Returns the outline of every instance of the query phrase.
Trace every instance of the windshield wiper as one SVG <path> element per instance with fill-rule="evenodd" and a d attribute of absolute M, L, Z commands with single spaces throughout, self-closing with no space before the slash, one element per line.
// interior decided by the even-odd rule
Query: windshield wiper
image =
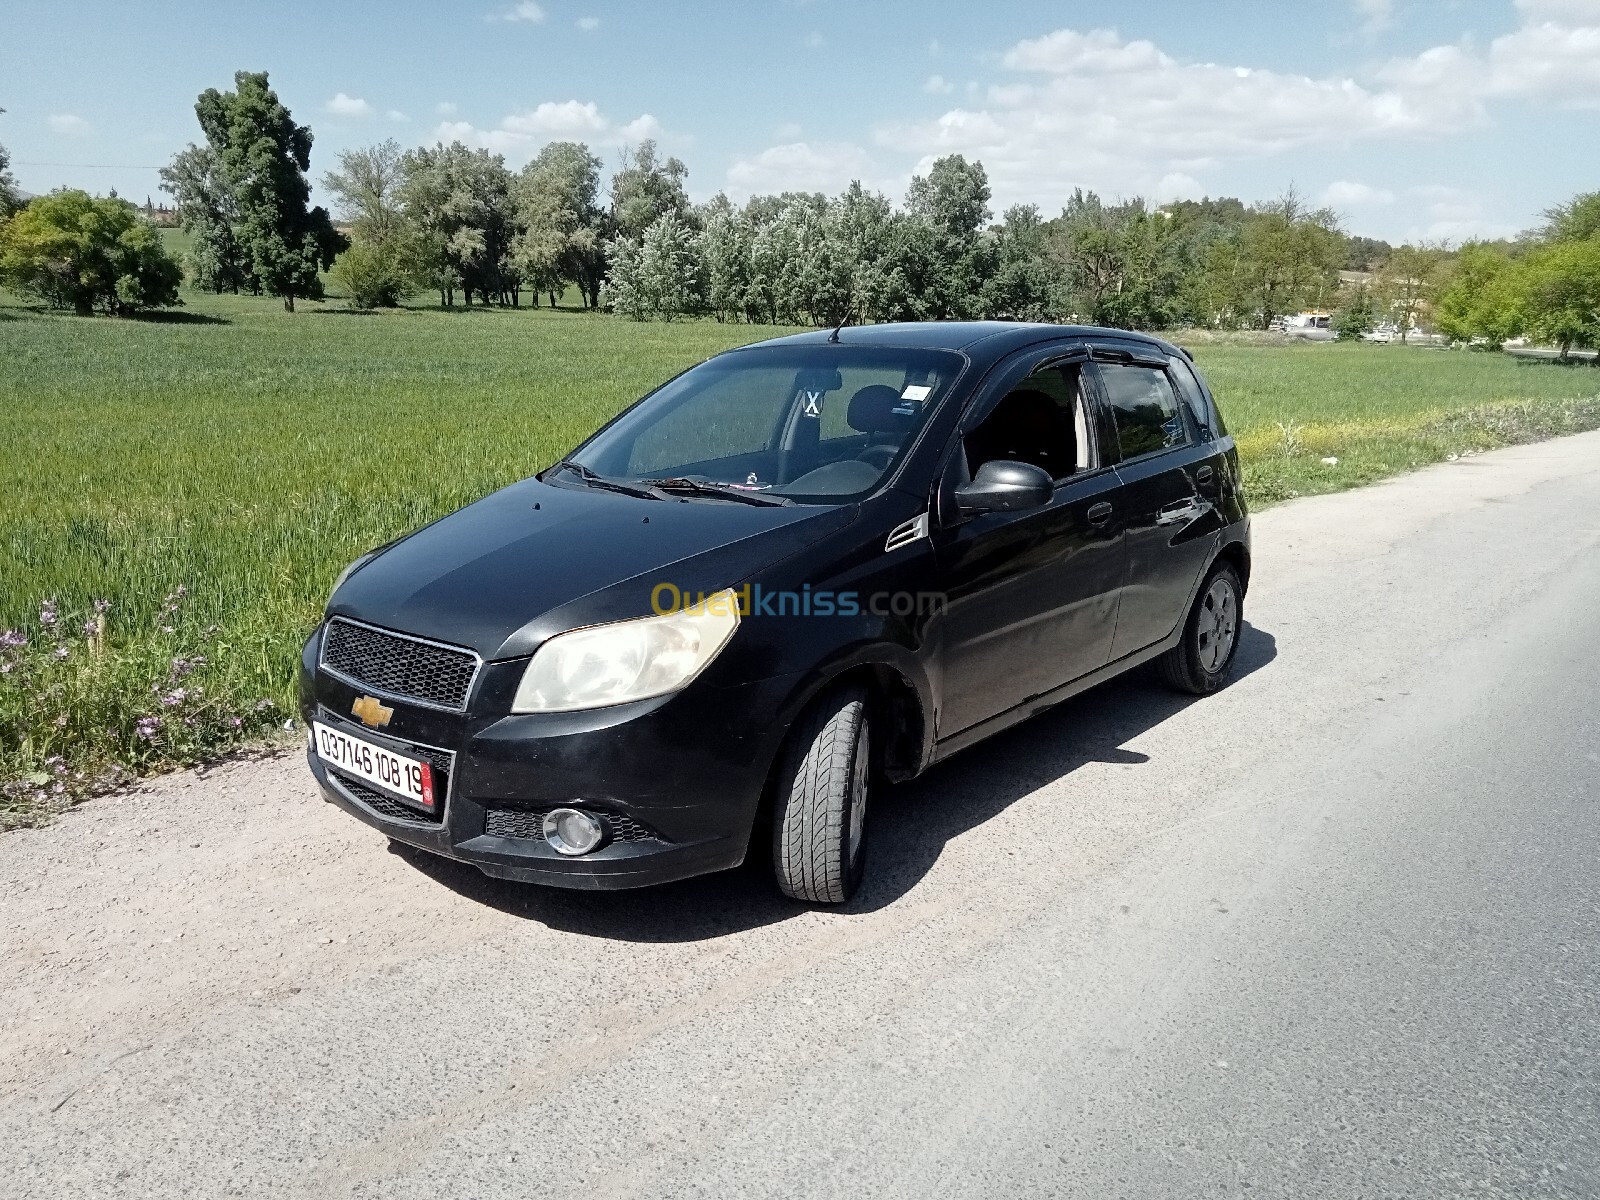
<path fill-rule="evenodd" d="M 794 503 L 790 498 L 746 489 L 734 485 L 684 477 L 671 477 L 637 481 L 665 492 L 682 491 L 759 506 L 788 506 Z"/>
<path fill-rule="evenodd" d="M 589 486 L 647 499 L 667 501 L 671 499 L 665 492 L 657 488 L 649 486 L 647 482 L 635 483 L 607 478 L 599 475 L 585 465 L 572 460 L 562 460 L 553 466 L 547 474 L 564 469 L 572 471 Z"/>

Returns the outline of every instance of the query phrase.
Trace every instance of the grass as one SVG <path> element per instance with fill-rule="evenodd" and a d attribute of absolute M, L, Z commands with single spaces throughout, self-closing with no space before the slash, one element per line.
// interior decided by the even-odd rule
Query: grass
<path fill-rule="evenodd" d="M 19 629 L 29 645 L 0 649 L 0 825 L 28 822 L 133 773 L 189 763 L 262 738 L 291 714 L 294 657 L 340 567 L 363 551 L 547 465 L 616 410 L 672 373 L 723 349 L 783 331 L 712 323 L 638 324 L 574 311 L 406 310 L 365 316 L 307 303 L 292 317 L 271 299 L 192 297 L 177 316 L 150 321 L 83 319 L 35 311 L 0 296 L 0 396 L 7 419 L 0 482 L 0 630 Z M 1488 355 L 1367 346 L 1214 344 L 1195 348 L 1242 448 L 1249 486 L 1257 503 L 1347 487 L 1454 454 L 1600 424 L 1600 372 Z"/>

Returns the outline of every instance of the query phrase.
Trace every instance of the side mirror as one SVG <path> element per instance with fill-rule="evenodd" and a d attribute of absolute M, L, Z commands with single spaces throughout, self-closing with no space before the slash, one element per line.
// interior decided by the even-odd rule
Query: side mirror
<path fill-rule="evenodd" d="M 1053 495 L 1053 482 L 1049 474 L 1039 466 L 1011 460 L 990 460 L 980 466 L 974 479 L 956 490 L 955 497 L 959 511 L 966 516 L 991 512 L 1011 512 L 1040 507 L 1048 503 Z"/>

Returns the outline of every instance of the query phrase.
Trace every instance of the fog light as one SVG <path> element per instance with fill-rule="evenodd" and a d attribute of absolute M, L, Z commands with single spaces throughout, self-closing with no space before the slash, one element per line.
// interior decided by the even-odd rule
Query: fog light
<path fill-rule="evenodd" d="M 559 853 L 573 856 L 586 854 L 598 847 L 604 835 L 604 828 L 600 821 L 585 812 L 570 808 L 557 808 L 545 816 L 543 823 L 543 833 L 550 845 Z"/>

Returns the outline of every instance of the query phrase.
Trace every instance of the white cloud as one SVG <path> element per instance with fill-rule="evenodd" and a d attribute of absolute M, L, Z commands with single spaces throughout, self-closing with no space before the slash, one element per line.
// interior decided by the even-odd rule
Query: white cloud
<path fill-rule="evenodd" d="M 471 146 L 485 148 L 514 158 L 529 157 L 546 143 L 556 140 L 574 140 L 592 143 L 630 143 L 661 136 L 661 123 L 651 114 L 643 114 L 625 123 L 613 122 L 594 103 L 569 100 L 562 102 L 545 102 L 528 111 L 508 114 L 495 128 L 479 128 L 466 121 L 443 121 L 434 130 L 435 139 L 446 142 L 457 140 Z"/>
<path fill-rule="evenodd" d="M 1393 19 L 1394 0 L 1353 0 L 1357 13 L 1363 18 L 1362 27 L 1364 32 L 1376 32 L 1390 25 Z"/>
<path fill-rule="evenodd" d="M 771 147 L 754 156 L 736 161 L 727 171 L 726 188 L 731 198 L 741 201 L 754 194 L 772 194 L 788 190 L 838 192 L 857 179 L 870 186 L 882 186 L 872 182 L 876 173 L 875 163 L 863 148 L 849 143 L 811 143 L 800 141 Z"/>
<path fill-rule="evenodd" d="M 1173 172 L 1162 177 L 1152 190 L 1152 199 L 1158 204 L 1179 200 L 1194 200 L 1202 198 L 1205 194 L 1205 190 L 1201 183 L 1190 175 L 1180 172 Z"/>
<path fill-rule="evenodd" d="M 936 38 L 930 41 L 928 47 L 928 52 L 931 57 L 937 57 L 941 52 L 941 42 Z"/>
<path fill-rule="evenodd" d="M 387 111 L 386 116 L 389 121 L 396 123 L 405 123 L 409 121 L 409 117 L 402 111 L 392 109 Z"/>
<path fill-rule="evenodd" d="M 800 138 L 803 128 L 798 122 L 787 122 L 777 127 L 776 136 L 783 141 L 794 141 Z"/>
<path fill-rule="evenodd" d="M 954 85 L 939 74 L 935 74 L 928 77 L 923 86 L 923 91 L 932 94 L 948 94 L 954 90 Z"/>
<path fill-rule="evenodd" d="M 1413 222 L 1391 240 L 1414 243 L 1424 241 L 1459 243 L 1467 240 L 1513 237 L 1519 232 L 1518 227 L 1486 218 L 1481 197 L 1455 187 L 1435 185 L 1406 189 L 1405 198 L 1407 211 L 1414 214 Z"/>
<path fill-rule="evenodd" d="M 442 116 L 454 116 L 458 111 L 458 105 L 452 102 L 439 102 L 435 107 L 435 114 Z"/>
<path fill-rule="evenodd" d="M 1600 0 L 1518 0 L 1521 27 L 1483 47 L 1468 42 L 1442 45 L 1382 65 L 1370 77 L 1316 76 L 1223 63 L 1184 61 L 1149 40 L 1122 38 L 1116 31 L 1063 29 L 1013 44 L 999 60 L 1010 76 L 966 89 L 962 103 L 928 119 L 887 123 L 874 130 L 878 144 L 928 163 L 941 154 L 960 153 L 983 160 L 1000 206 L 1021 201 L 1052 203 L 1076 185 L 1111 194 L 1154 193 L 1163 182 L 1201 178 L 1216 165 L 1323 147 L 1445 136 L 1487 121 L 1494 101 L 1507 97 L 1540 98 L 1574 106 L 1600 106 Z M 1396 5 L 1357 1 L 1368 18 L 1386 17 Z"/>
<path fill-rule="evenodd" d="M 341 91 L 325 104 L 325 111 L 332 115 L 349 118 L 364 118 L 374 112 L 372 107 L 366 100 L 350 96 Z"/>
<path fill-rule="evenodd" d="M 1391 205 L 1396 201 L 1393 191 L 1373 187 L 1361 182 L 1340 180 L 1332 183 L 1323 191 L 1322 203 L 1335 209 Z"/>
<path fill-rule="evenodd" d="M 92 127 L 89 122 L 80 116 L 68 113 L 69 114 L 55 114 L 48 117 L 48 124 L 51 130 L 59 134 L 71 136 L 85 136 L 92 132 Z"/>
<path fill-rule="evenodd" d="M 577 19 L 576 24 L 577 28 L 584 32 L 594 32 L 599 28 L 601 23 L 599 18 L 592 16 L 587 16 Z"/>
<path fill-rule="evenodd" d="M 494 21 L 540 23 L 546 21 L 546 14 L 543 8 L 533 0 L 523 0 L 507 10 L 489 15 L 485 20 Z"/>

